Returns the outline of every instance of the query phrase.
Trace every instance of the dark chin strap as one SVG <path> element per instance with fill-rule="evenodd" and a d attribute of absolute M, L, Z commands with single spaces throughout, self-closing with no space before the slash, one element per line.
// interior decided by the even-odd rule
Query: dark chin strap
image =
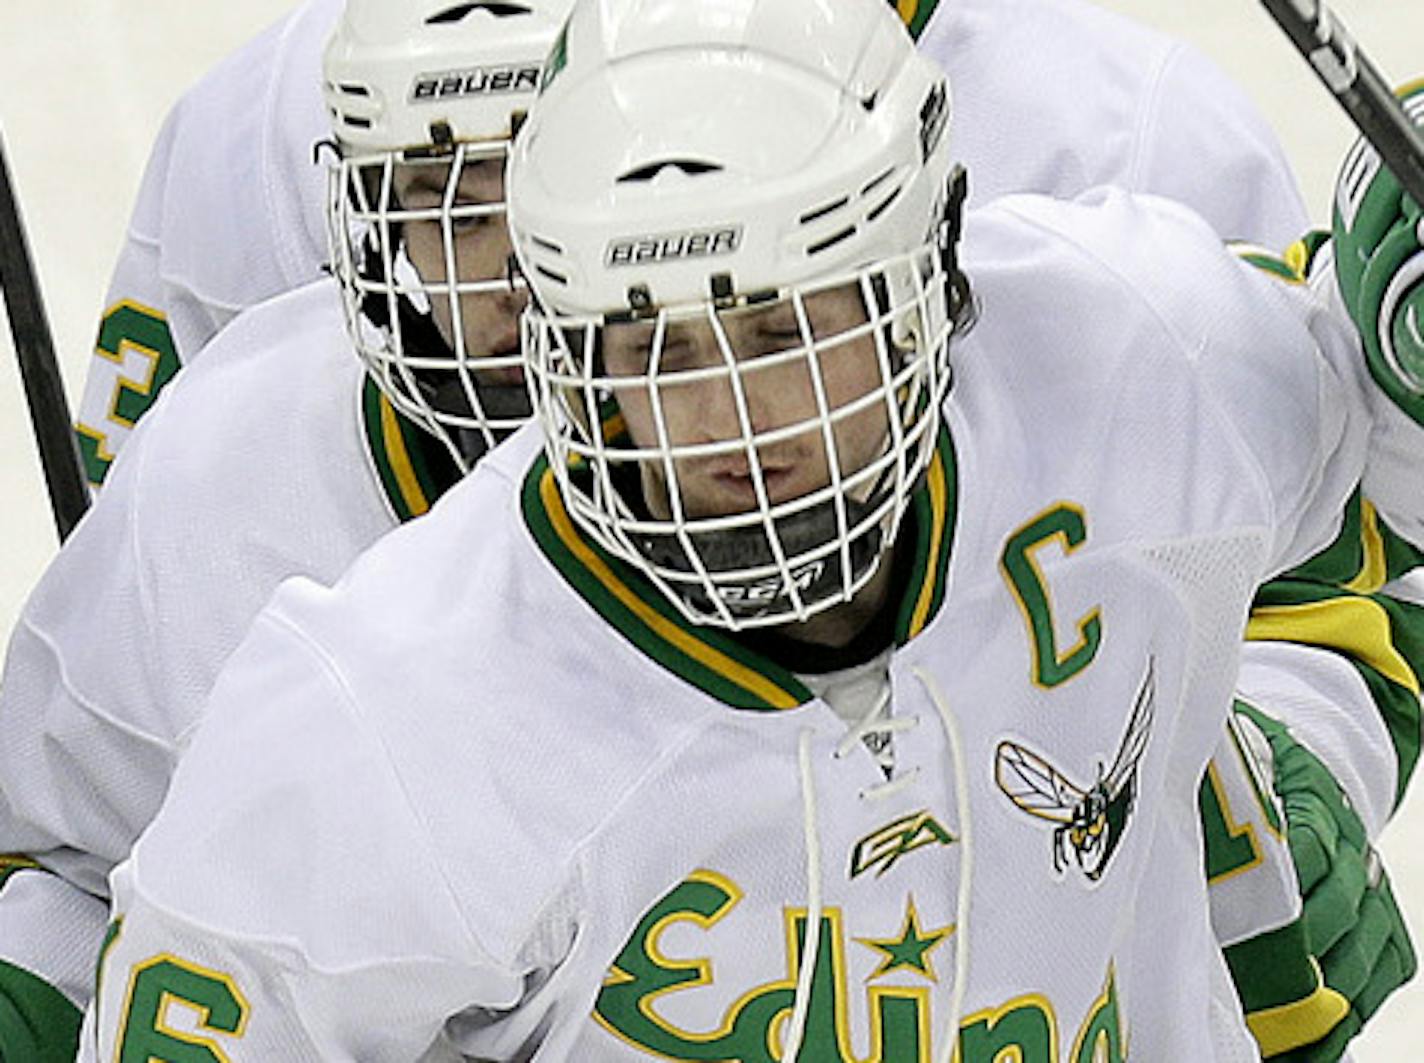
<path fill-rule="evenodd" d="M 532 418 L 533 412 L 528 390 L 524 385 L 485 385 L 477 379 L 474 385 L 477 399 L 486 418 L 491 421 L 507 422 L 516 421 L 523 422 Z M 471 467 L 491 449 L 514 433 L 514 427 L 491 427 L 487 430 L 460 428 L 455 433 L 456 446 Z M 455 386 L 461 406 L 468 406 L 463 389 Z M 450 404 L 442 404 L 437 408 L 450 409 Z"/>
<path fill-rule="evenodd" d="M 736 621 L 752 621 L 773 613 L 788 614 L 792 608 L 791 588 L 778 574 L 757 580 L 722 580 L 719 574 L 774 565 L 776 557 L 762 524 L 730 529 L 686 534 L 694 551 L 716 588 L 717 597 Z M 790 572 L 802 604 L 810 608 L 842 595 L 844 586 L 866 575 L 881 552 L 884 531 L 876 525 L 853 539 L 849 544 L 850 574 L 843 573 L 842 552 L 835 550 Z M 722 615 L 708 593 L 678 535 L 659 533 L 637 536 L 638 552 L 654 565 L 691 576 L 693 581 L 671 583 L 671 587 L 696 612 L 710 617 Z M 784 557 L 801 554 L 834 541 L 839 535 L 835 503 L 830 500 L 773 521 Z M 870 512 L 874 505 L 845 501 L 848 526 L 855 526 Z"/>

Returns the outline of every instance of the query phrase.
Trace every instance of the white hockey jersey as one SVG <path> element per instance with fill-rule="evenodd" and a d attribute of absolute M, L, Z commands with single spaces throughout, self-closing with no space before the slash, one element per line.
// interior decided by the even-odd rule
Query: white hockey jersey
<path fill-rule="evenodd" d="M 202 372 L 188 373 L 142 425 L 132 455 L 47 570 L 11 635 L 0 692 L 0 849 L 33 855 L 92 895 L 107 897 L 107 875 L 159 807 L 185 734 L 193 724 L 221 665 L 278 583 L 294 574 L 329 582 L 401 518 L 422 512 L 454 476 L 408 445 L 419 431 L 400 420 L 365 377 L 346 340 L 335 281 L 325 280 L 281 297 L 224 330 Z M 0 956 L 44 974 L 82 1007 L 92 988 L 93 958 L 106 920 L 102 904 L 89 914 L 89 946 L 76 946 L 71 904 L 47 921 L 13 900 L 8 886 L 0 910 Z"/>
<path fill-rule="evenodd" d="M 243 309 L 319 278 L 328 256 L 323 207 L 326 175 L 316 145 L 331 134 L 320 90 L 322 49 L 344 6 L 343 0 L 309 0 L 228 57 L 182 97 L 167 116 L 149 159 L 109 289 L 77 416 L 77 429 L 87 477 L 98 485 L 135 424 L 170 379 Z"/>
<path fill-rule="evenodd" d="M 902 544 L 917 551 L 889 674 L 898 718 L 892 779 L 797 678 L 718 632 L 688 627 L 641 579 L 578 535 L 528 428 L 447 495 L 435 514 L 385 538 L 332 590 L 294 581 L 262 615 L 220 679 L 161 813 L 114 879 L 117 914 L 81 1059 L 160 1056 L 180 1042 L 242 1060 L 413 1060 L 441 1041 L 479 1060 L 781 1059 L 791 1011 L 805 1012 L 805 1060 L 928 1061 L 956 1028 L 961 1062 L 1112 1059 L 1242 1061 L 1256 1058 L 1208 922 L 1196 810 L 1200 773 L 1222 733 L 1248 603 L 1259 582 L 1323 546 L 1363 469 L 1368 435 L 1382 413 L 1350 331 L 1331 315 L 1303 313 L 1312 293 L 1258 275 L 1221 252 L 1216 235 L 1171 205 L 1103 192 L 1092 205 L 1009 199 L 969 220 L 965 247 L 984 314 L 960 346 L 943 441 Z M 1387 502 L 1406 513 L 1424 497 L 1417 488 Z M 1424 468 L 1424 431 L 1414 427 L 1415 469 Z"/>
<path fill-rule="evenodd" d="M 1305 231 L 1307 216 L 1282 151 L 1265 122 L 1239 89 L 1202 55 L 1187 45 L 1080 0 L 906 0 L 898 5 L 925 51 L 946 67 L 956 91 L 955 141 L 971 173 L 971 203 L 981 204 L 1004 192 L 1043 192 L 1069 197 L 1100 183 L 1167 195 L 1195 207 L 1225 238 L 1250 240 L 1279 251 Z M 326 177 L 314 160 L 314 145 L 331 134 L 319 89 L 321 50 L 341 11 L 341 0 L 309 0 L 206 76 L 172 111 L 153 152 L 110 290 L 78 417 L 81 445 L 90 482 L 99 484 L 134 424 L 168 380 L 240 310 L 318 277 L 327 254 L 322 208 Z"/>

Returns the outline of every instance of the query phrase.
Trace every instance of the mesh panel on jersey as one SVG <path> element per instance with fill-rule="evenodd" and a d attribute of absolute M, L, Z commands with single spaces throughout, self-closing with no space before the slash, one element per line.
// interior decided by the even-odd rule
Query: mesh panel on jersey
<path fill-rule="evenodd" d="M 1143 551 L 1146 559 L 1180 589 L 1182 603 L 1188 608 L 1193 632 L 1188 687 L 1194 687 L 1202 678 L 1219 677 L 1224 663 L 1236 656 L 1243 633 L 1246 613 L 1254 589 L 1261 576 L 1268 542 L 1262 533 L 1248 532 L 1219 537 L 1156 545 Z"/>

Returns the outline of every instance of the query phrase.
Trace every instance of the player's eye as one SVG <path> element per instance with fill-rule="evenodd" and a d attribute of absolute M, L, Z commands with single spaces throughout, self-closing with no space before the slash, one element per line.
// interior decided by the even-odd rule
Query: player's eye
<path fill-rule="evenodd" d="M 490 216 L 486 214 L 477 214 L 462 216 L 451 216 L 451 229 L 457 232 L 472 232 L 477 231 L 487 226 L 491 220 Z"/>

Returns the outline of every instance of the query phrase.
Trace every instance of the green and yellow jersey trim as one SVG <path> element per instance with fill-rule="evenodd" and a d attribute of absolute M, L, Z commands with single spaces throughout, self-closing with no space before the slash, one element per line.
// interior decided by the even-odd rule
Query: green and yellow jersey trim
<path fill-rule="evenodd" d="M 1397 763 L 1396 804 L 1401 797 L 1421 754 L 1421 679 L 1424 675 L 1424 607 L 1380 593 L 1386 584 L 1424 563 L 1424 553 L 1393 533 L 1377 514 L 1373 506 L 1357 492 L 1348 502 L 1341 530 L 1334 541 L 1304 564 L 1261 587 L 1256 595 L 1246 630 L 1247 641 L 1268 640 L 1301 644 L 1333 652 L 1347 660 L 1362 677 L 1391 736 Z"/>
<path fill-rule="evenodd" d="M 1320 968 L 1312 956 L 1307 965 L 1300 962 L 1302 956 L 1309 957 L 1304 922 L 1301 918 L 1278 929 L 1225 948 L 1224 955 L 1241 998 L 1246 1021 L 1265 1059 L 1316 1043 L 1328 1035 L 1350 1012 L 1349 1000 L 1325 984 Z"/>
<path fill-rule="evenodd" d="M 951 435 L 942 427 L 937 448 L 927 470 L 922 484 L 912 497 L 912 519 L 915 536 L 914 549 L 915 566 L 909 586 L 911 590 L 902 606 L 896 629 L 897 643 L 902 645 L 920 634 L 943 605 L 951 547 L 957 522 L 958 495 L 957 462 Z"/>
<path fill-rule="evenodd" d="M 907 27 L 912 37 L 918 41 L 926 25 L 937 8 L 939 0 L 889 0 Z"/>
<path fill-rule="evenodd" d="M 38 862 L 27 855 L 19 853 L 0 854 L 0 889 L 4 886 L 12 876 L 18 872 L 28 870 L 43 870 Z"/>
<path fill-rule="evenodd" d="M 1244 241 L 1229 241 L 1227 247 L 1236 257 L 1258 269 L 1290 284 L 1304 284 L 1308 280 L 1311 267 L 1318 252 L 1330 239 L 1329 231 L 1312 230 L 1281 253 Z"/>
<path fill-rule="evenodd" d="M 811 693 L 796 676 L 717 628 L 690 624 L 647 578 L 584 536 L 568 513 L 547 458 L 541 455 L 526 475 L 522 496 L 524 518 L 538 546 L 573 590 L 631 644 L 659 666 L 731 707 L 756 711 L 777 711 L 797 708 L 812 699 Z M 924 481 L 912 499 L 911 535 L 904 537 L 915 549 L 913 576 L 897 620 L 896 637 L 901 642 L 920 634 L 941 608 L 957 510 L 957 479 L 953 448 L 944 430 Z"/>
<path fill-rule="evenodd" d="M 460 473 L 454 462 L 428 433 L 401 415 L 370 376 L 364 378 L 360 397 L 364 440 L 381 488 L 393 513 L 403 523 L 425 514 L 439 497 L 459 480 Z"/>

